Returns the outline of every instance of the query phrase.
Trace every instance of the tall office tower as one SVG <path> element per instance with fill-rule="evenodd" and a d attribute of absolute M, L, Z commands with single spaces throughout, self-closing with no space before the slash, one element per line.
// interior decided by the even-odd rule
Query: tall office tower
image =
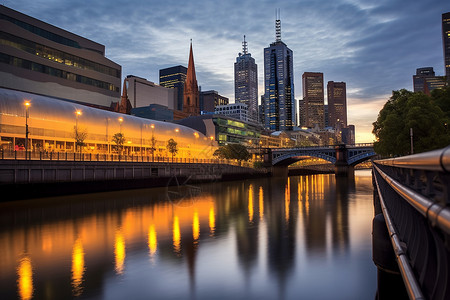
<path fill-rule="evenodd" d="M 296 126 L 296 105 L 294 97 L 294 83 L 293 60 L 293 53 L 281 39 L 281 23 L 278 17 L 276 23 L 276 41 L 268 47 L 264 49 L 264 72 L 265 92 L 264 96 L 265 100 L 265 127 L 270 130 L 279 131 L 293 130 L 293 127 Z"/>
<path fill-rule="evenodd" d="M 184 86 L 184 91 L 183 112 L 191 116 L 200 115 L 199 96 L 199 90 L 196 78 L 195 68 L 193 55 L 192 44 L 191 40 L 189 59 L 187 72 L 186 76 L 186 80 Z"/>
<path fill-rule="evenodd" d="M 76 102 L 108 108 L 114 103 L 120 101 L 121 66 L 105 57 L 105 46 L 80 36 L 0 5 L 0 86 L 6 88 L 70 100 Z"/>
<path fill-rule="evenodd" d="M 445 87 L 446 82 L 443 76 L 435 76 L 435 73 L 433 67 L 425 67 L 416 69 L 416 75 L 413 75 L 413 88 L 414 92 L 422 92 L 430 96 L 432 90 Z"/>
<path fill-rule="evenodd" d="M 444 56 L 445 72 L 447 79 L 448 82 L 450 82 L 450 12 L 449 12 L 442 14 L 442 26 L 443 44 Z"/>
<path fill-rule="evenodd" d="M 304 101 L 303 106 L 303 116 L 301 116 L 305 122 L 301 125 L 311 128 L 315 127 L 316 125 L 320 128 L 324 128 L 325 124 L 324 115 L 324 94 L 323 73 L 313 72 L 306 72 L 302 74 L 303 96 Z"/>
<path fill-rule="evenodd" d="M 327 87 L 328 103 L 328 126 L 332 127 L 335 129 L 339 129 L 347 127 L 347 114 L 346 91 L 346 82 L 340 82 L 328 81 Z"/>
<path fill-rule="evenodd" d="M 186 80 L 187 68 L 183 66 L 180 65 L 172 67 L 167 68 L 159 70 L 159 84 L 164 87 L 169 88 L 177 88 L 176 96 L 177 100 L 175 109 L 182 111 L 183 109 L 184 85 Z"/>
<path fill-rule="evenodd" d="M 248 116 L 250 121 L 258 122 L 258 90 L 257 67 L 255 60 L 248 51 L 247 44 L 244 35 L 243 48 L 243 53 L 239 53 L 239 55 L 236 59 L 234 66 L 235 92 L 235 102 L 246 104 L 248 107 Z"/>

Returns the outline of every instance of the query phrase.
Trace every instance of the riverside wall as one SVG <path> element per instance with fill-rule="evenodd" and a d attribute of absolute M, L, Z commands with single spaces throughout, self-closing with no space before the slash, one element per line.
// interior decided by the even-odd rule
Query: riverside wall
<path fill-rule="evenodd" d="M 139 188 L 144 188 L 218 181 L 270 176 L 271 172 L 267 169 L 255 169 L 225 164 L 203 163 L 196 164 L 190 163 L 144 162 L 85 161 L 1 160 L 0 165 L 0 185 L 1 201 L 68 194 L 97 192 Z"/>

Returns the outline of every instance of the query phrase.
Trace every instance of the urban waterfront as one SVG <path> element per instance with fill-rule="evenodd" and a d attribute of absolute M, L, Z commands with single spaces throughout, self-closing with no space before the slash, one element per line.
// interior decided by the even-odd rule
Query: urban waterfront
<path fill-rule="evenodd" d="M 244 299 L 374 299 L 376 291 L 376 268 L 372 261 L 372 246 L 373 190 L 370 170 L 357 170 L 355 176 L 339 177 L 331 174 L 259 179 L 164 188 L 146 189 L 0 203 L 0 287 L 2 299 Z"/>

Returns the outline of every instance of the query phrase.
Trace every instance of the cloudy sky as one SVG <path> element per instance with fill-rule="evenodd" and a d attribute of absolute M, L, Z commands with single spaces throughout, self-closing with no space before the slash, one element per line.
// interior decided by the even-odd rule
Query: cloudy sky
<path fill-rule="evenodd" d="M 327 81 L 344 81 L 347 85 L 348 117 L 350 124 L 356 124 L 356 142 L 372 142 L 371 130 L 378 113 L 393 91 L 404 88 L 412 91 L 412 76 L 419 67 L 433 67 L 437 75 L 444 75 L 444 66 L 442 42 L 441 14 L 450 11 L 450 0 L 413 1 L 409 0 L 289 0 L 283 1 L 251 0 L 228 0 L 224 1 L 208 0 L 183 1 L 167 0 L 162 1 L 146 0 L 2 0 L 1 3 L 8 7 L 90 39 L 106 46 L 106 56 L 122 66 L 122 76 L 137 75 L 159 84 L 159 69 L 181 64 L 187 66 L 190 40 L 192 38 L 198 83 L 203 90 L 216 90 L 234 102 L 234 62 L 242 47 L 243 36 L 246 35 L 249 51 L 258 63 L 259 95 L 263 94 L 263 49 L 275 40 L 275 12 L 278 7 L 281 12 L 282 39 L 294 53 L 295 99 L 303 98 L 301 77 L 304 72 L 324 72 L 325 90 Z"/>

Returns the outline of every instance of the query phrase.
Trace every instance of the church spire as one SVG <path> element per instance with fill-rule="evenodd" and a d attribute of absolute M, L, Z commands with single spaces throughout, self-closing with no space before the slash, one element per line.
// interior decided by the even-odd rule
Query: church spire
<path fill-rule="evenodd" d="M 184 88 L 183 112 L 187 113 L 191 115 L 199 115 L 200 111 L 199 102 L 199 93 L 198 86 L 196 78 L 195 67 L 193 53 L 192 42 L 191 38 L 189 59 L 188 66 Z"/>

